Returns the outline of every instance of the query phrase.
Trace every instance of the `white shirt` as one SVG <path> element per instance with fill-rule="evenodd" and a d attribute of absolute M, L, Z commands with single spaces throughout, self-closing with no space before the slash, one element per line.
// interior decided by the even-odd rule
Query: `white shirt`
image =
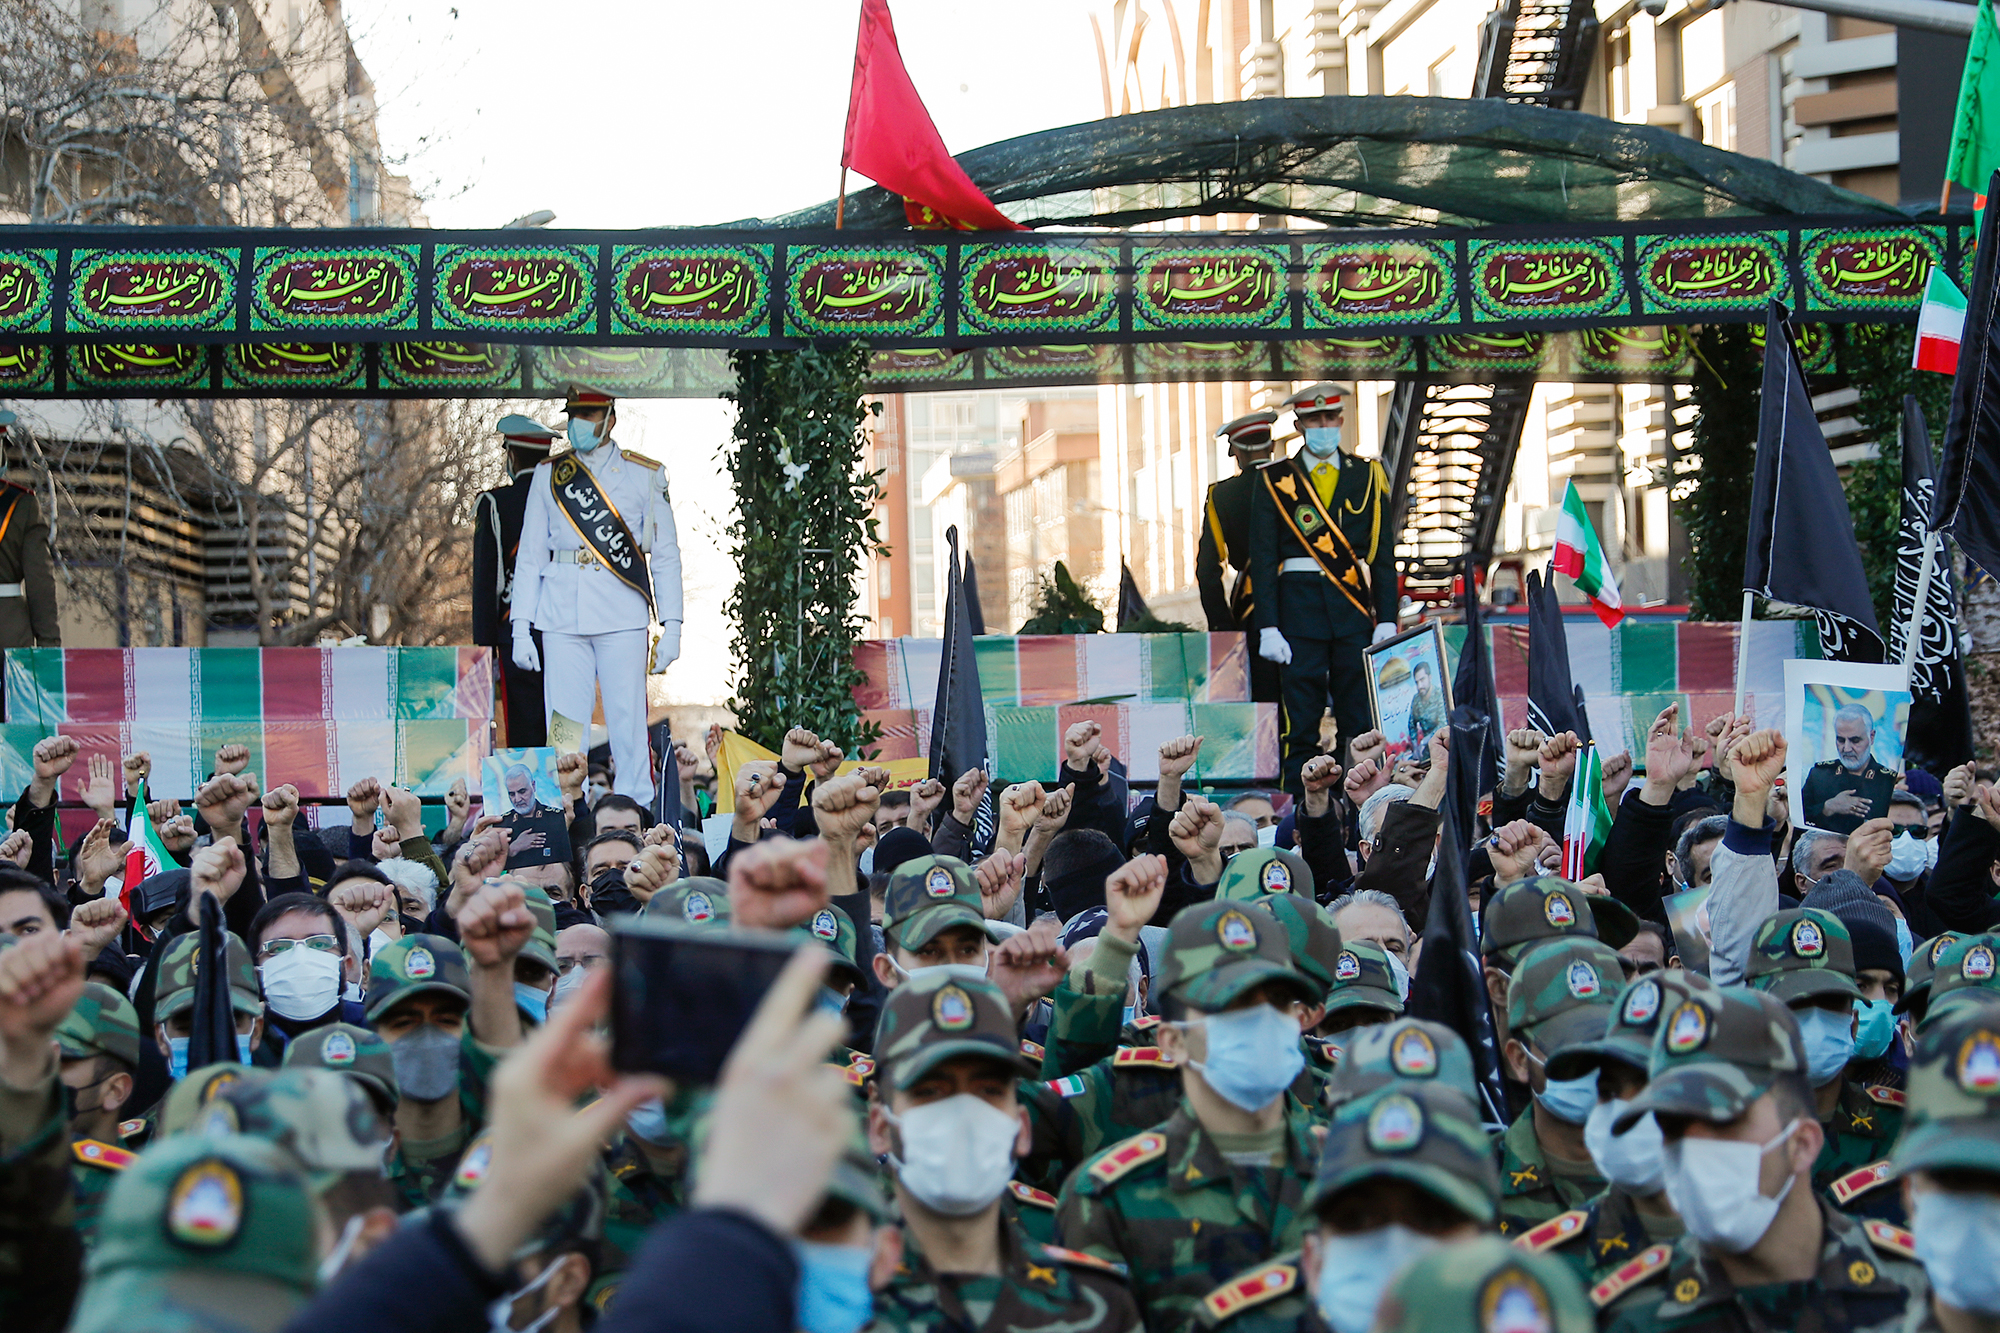
<path fill-rule="evenodd" d="M 515 564 L 510 615 L 515 624 L 527 622 L 546 632 L 591 634 L 649 627 L 645 599 L 609 570 L 595 564 L 553 563 L 553 552 L 585 550 L 584 541 L 553 496 L 550 476 L 556 457 L 537 465 L 525 508 L 521 538 Z M 683 616 L 682 569 L 676 529 L 662 466 L 624 454 L 612 440 L 580 458 L 646 553 L 659 621 L 677 627 Z"/>

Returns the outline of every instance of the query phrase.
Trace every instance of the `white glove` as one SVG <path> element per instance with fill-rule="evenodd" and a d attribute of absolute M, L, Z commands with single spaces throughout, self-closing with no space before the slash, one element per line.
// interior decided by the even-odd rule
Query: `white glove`
<path fill-rule="evenodd" d="M 542 669 L 542 664 L 532 638 L 529 625 L 524 621 L 513 622 L 513 638 L 512 659 L 516 667 L 524 671 L 539 673 Z"/>
<path fill-rule="evenodd" d="M 662 634 L 654 650 L 650 674 L 663 674 L 680 655 L 681 622 L 662 622 Z"/>
<path fill-rule="evenodd" d="M 1373 630 L 1372 644 L 1379 644 L 1395 636 L 1399 631 L 1398 625 L 1391 623 L 1378 623 Z"/>
<path fill-rule="evenodd" d="M 1292 650 L 1280 630 L 1275 627 L 1269 627 L 1260 631 L 1259 655 L 1263 658 L 1281 665 L 1289 664 L 1292 659 Z"/>

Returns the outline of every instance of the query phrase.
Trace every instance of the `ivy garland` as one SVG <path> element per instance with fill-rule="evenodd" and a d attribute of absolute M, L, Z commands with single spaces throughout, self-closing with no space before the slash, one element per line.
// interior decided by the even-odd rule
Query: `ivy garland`
<path fill-rule="evenodd" d="M 880 736 L 880 727 L 863 723 L 851 691 L 865 678 L 853 659 L 862 628 L 856 572 L 868 554 L 886 553 L 874 515 L 880 474 L 863 470 L 863 423 L 880 405 L 865 403 L 861 392 L 868 351 L 857 343 L 786 351 L 738 350 L 729 354 L 738 388 L 725 396 L 737 407 L 730 463 L 738 514 L 728 529 L 740 576 L 726 608 L 737 626 L 738 685 L 731 703 L 740 733 L 775 751 L 789 727 L 805 726 L 853 755 Z"/>
<path fill-rule="evenodd" d="M 1689 618 L 1698 621 L 1735 621 L 1740 617 L 1748 516 L 1754 472 L 1762 369 L 1762 355 L 1751 325 L 1709 325 L 1695 333 L 1695 364 L 1691 397 L 1696 410 L 1686 446 L 1676 459 L 1672 497 L 1690 541 L 1683 568 L 1688 577 Z"/>

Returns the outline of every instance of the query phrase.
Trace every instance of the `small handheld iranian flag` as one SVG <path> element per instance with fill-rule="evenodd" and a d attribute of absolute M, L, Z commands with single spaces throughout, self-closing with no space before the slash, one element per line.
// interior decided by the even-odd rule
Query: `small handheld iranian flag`
<path fill-rule="evenodd" d="M 1913 368 L 1947 374 L 1956 373 L 1968 299 L 1940 266 L 1933 265 L 1930 272 L 1920 312 Z"/>
<path fill-rule="evenodd" d="M 1557 527 L 1553 564 L 1554 569 L 1570 577 L 1586 596 L 1592 609 L 1607 627 L 1616 627 L 1624 615 L 1620 593 L 1576 487 L 1572 479 L 1567 486 Z"/>
<path fill-rule="evenodd" d="M 1603 792 L 1602 764 L 1596 747 L 1594 743 L 1585 746 L 1576 767 L 1565 817 L 1563 845 L 1563 877 L 1577 882 L 1595 872 L 1612 820 Z"/>
<path fill-rule="evenodd" d="M 136 785 L 133 796 L 133 811 L 123 883 L 120 890 L 120 901 L 129 919 L 132 915 L 131 892 L 140 881 L 174 864 L 170 859 L 162 841 L 147 812 L 148 798 L 145 781 L 142 777 Z"/>

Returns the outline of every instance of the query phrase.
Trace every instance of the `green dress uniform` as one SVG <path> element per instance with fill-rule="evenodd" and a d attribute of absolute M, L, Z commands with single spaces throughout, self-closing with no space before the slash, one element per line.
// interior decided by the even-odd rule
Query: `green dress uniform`
<path fill-rule="evenodd" d="M 1137 1333 L 1142 1324 L 1120 1264 L 1033 1241 L 1015 1220 L 1003 1222 L 1001 1274 L 938 1274 L 906 1235 L 903 1259 L 886 1289 L 877 1294 L 869 1333 L 929 1333 L 946 1330 L 963 1333 L 989 1329 L 1037 1333 Z"/>
<path fill-rule="evenodd" d="M 1514 1238 L 1513 1244 L 1526 1252 L 1551 1254 L 1569 1263 L 1581 1283 L 1589 1290 L 1602 1318 L 1612 1318 L 1629 1305 L 1648 1299 L 1639 1284 L 1668 1265 L 1674 1245 L 1686 1232 L 1678 1217 L 1650 1217 L 1640 1212 L 1632 1193 L 1614 1185 L 1595 1197 L 1582 1209 L 1568 1211 Z"/>
<path fill-rule="evenodd" d="M 1905 1220 L 1898 1190 L 1876 1190 L 1873 1186 L 1887 1181 L 1886 1171 L 1878 1182 L 1867 1169 L 1883 1165 L 1901 1129 L 1905 1094 L 1899 1090 L 1865 1086 L 1844 1080 L 1838 1102 L 1830 1118 L 1822 1123 L 1826 1139 L 1813 1168 L 1813 1187 L 1843 1209 L 1859 1216 L 1876 1217 L 1902 1226 Z M 1866 1207 L 1860 1206 L 1866 1194 Z"/>
<path fill-rule="evenodd" d="M 28 1090 L 0 1086 L 0 1328 L 62 1327 L 74 1297 L 83 1263 L 82 1244 L 74 1227 L 75 1205 L 71 1182 L 71 1153 L 62 1087 L 52 1068 L 46 1082 Z"/>
<path fill-rule="evenodd" d="M 1580 1210 L 1607 1187 L 1605 1180 L 1594 1172 L 1559 1171 L 1548 1159 L 1534 1130 L 1532 1104 L 1517 1117 L 1499 1141 L 1501 1193 L 1499 1229 L 1502 1235 L 1518 1236 L 1570 1210 Z"/>
<path fill-rule="evenodd" d="M 1895 787 L 1897 774 L 1871 757 L 1861 770 L 1847 770 L 1838 759 L 1821 760 L 1812 766 L 1804 783 L 1797 818 L 1798 822 L 1845 836 L 1852 833 L 1867 819 L 1887 816 L 1889 799 Z M 1845 792 L 1855 792 L 1871 802 L 1867 814 L 1828 814 L 1823 810 L 1827 801 Z"/>
<path fill-rule="evenodd" d="M 437 1140 L 421 1141 L 398 1139 L 384 1166 L 384 1176 L 393 1184 L 402 1211 L 412 1211 L 437 1201 L 455 1173 L 466 1148 L 485 1124 L 485 1107 L 492 1074 L 505 1050 L 485 1046 L 474 1038 L 468 1025 L 461 1038 L 458 1078 L 458 1095 L 462 1119 L 459 1129 Z"/>

